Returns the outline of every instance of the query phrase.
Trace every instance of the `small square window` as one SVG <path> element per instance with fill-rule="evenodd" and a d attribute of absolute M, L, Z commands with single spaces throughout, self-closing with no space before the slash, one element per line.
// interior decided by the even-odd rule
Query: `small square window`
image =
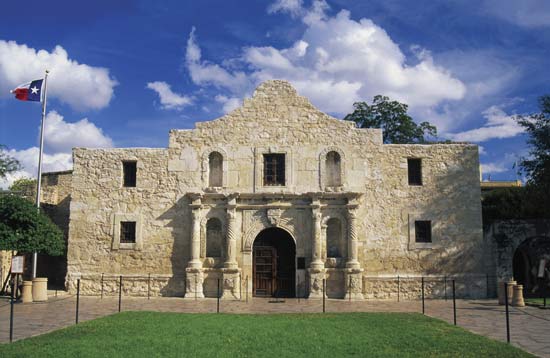
<path fill-rule="evenodd" d="M 409 185 L 422 185 L 422 164 L 421 159 L 411 158 L 410 157 L 407 161 L 408 167 L 408 179 Z"/>
<path fill-rule="evenodd" d="M 136 222 L 134 221 L 123 221 L 121 222 L 120 223 L 120 243 L 135 243 L 136 241 Z"/>
<path fill-rule="evenodd" d="M 431 231 L 431 221 L 415 221 L 415 241 L 418 243 L 430 243 L 432 242 Z"/>
<path fill-rule="evenodd" d="M 305 261 L 305 257 L 298 257 L 297 260 L 297 269 L 305 269 L 306 267 Z"/>
<path fill-rule="evenodd" d="M 136 187 L 136 182 L 137 162 L 135 161 L 124 161 L 123 164 L 123 186 L 126 187 Z"/>
<path fill-rule="evenodd" d="M 269 186 L 285 186 L 285 154 L 264 154 L 264 185 Z"/>

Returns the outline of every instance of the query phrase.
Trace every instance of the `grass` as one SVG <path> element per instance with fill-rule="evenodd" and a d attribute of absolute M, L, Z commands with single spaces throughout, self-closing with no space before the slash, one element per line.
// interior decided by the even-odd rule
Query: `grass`
<path fill-rule="evenodd" d="M 123 312 L 10 344 L 0 344 L 0 357 L 143 357 L 243 357 L 247 356 L 278 357 L 341 357 L 345 356 L 380 357 L 531 357 L 528 353 L 509 345 L 480 336 L 438 320 L 418 314 L 380 313 L 247 315 L 212 314 L 190 314 L 147 312 Z"/>
<path fill-rule="evenodd" d="M 544 306 L 544 299 L 542 298 L 525 298 L 524 300 L 527 305 L 540 306 Z M 546 298 L 546 307 L 550 308 L 550 297 L 548 298 Z"/>

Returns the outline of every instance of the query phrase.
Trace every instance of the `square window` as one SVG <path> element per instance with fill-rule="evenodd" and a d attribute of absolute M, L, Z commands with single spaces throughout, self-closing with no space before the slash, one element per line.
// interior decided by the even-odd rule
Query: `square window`
<path fill-rule="evenodd" d="M 136 187 L 136 182 L 137 162 L 135 161 L 124 161 L 123 164 L 123 186 L 126 187 Z"/>
<path fill-rule="evenodd" d="M 422 164 L 421 159 L 414 158 L 410 158 L 407 160 L 408 168 L 408 179 L 409 185 L 422 185 Z"/>
<path fill-rule="evenodd" d="M 285 186 L 285 154 L 264 154 L 264 185 L 269 186 Z"/>
<path fill-rule="evenodd" d="M 136 222 L 134 221 L 123 221 L 121 222 L 120 223 L 120 243 L 135 243 L 136 241 Z"/>
<path fill-rule="evenodd" d="M 415 221 L 415 241 L 418 243 L 430 243 L 432 242 L 431 231 L 431 221 Z"/>

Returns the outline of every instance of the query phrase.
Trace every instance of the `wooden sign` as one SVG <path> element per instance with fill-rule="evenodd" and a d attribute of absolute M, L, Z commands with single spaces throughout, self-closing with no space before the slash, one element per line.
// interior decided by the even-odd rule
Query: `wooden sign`
<path fill-rule="evenodd" d="M 11 269 L 11 273 L 18 274 L 22 274 L 24 269 L 24 256 L 14 256 L 13 258 L 12 256 Z"/>

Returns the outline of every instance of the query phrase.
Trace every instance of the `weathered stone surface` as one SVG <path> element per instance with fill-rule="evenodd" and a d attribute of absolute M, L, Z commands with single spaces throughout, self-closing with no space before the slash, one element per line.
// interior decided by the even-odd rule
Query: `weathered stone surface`
<path fill-rule="evenodd" d="M 347 290 L 348 270 L 353 268 L 353 297 L 392 296 L 386 283 L 374 284 L 356 277 L 392 275 L 484 275 L 478 153 L 477 146 L 468 144 L 382 145 L 381 129 L 357 129 L 354 123 L 335 119 L 319 111 L 285 81 L 267 81 L 258 87 L 252 98 L 245 100 L 243 106 L 216 120 L 196 123 L 195 130 L 170 130 L 168 149 L 75 149 L 70 211 L 67 284 L 73 290 L 76 277 L 96 277 L 102 273 L 110 275 L 145 275 L 174 277 L 156 284 L 160 294 L 183 294 L 186 274 L 202 283 L 199 291 L 207 296 L 216 292 L 217 279 L 224 279 L 224 291 L 228 292 L 222 270 L 235 265 L 226 258 L 234 254 L 242 279 L 249 277 L 247 290 L 251 290 L 253 278 L 253 241 L 264 228 L 277 227 L 289 232 L 296 244 L 296 257 L 305 257 L 306 269 L 315 269 L 308 276 L 305 269 L 297 270 L 296 291 L 307 289 L 317 295 L 319 279 L 327 278 L 327 295 L 344 298 Z M 230 245 L 224 245 L 222 258 L 205 258 L 205 224 L 211 216 L 221 220 L 224 233 L 235 241 Z M 140 226 L 140 245 L 132 249 L 113 249 L 114 227 L 120 216 L 136 218 Z M 264 153 L 285 153 L 285 186 L 263 186 L 263 157 Z M 327 258 L 326 221 L 336 217 L 342 224 L 343 251 L 340 258 Z M 341 186 L 326 186 L 325 157 L 329 151 L 336 151 L 341 159 Z M 209 188 L 208 156 L 214 150 L 223 156 L 222 187 Z M 433 243 L 416 245 L 410 229 L 415 220 L 431 220 Z M 422 186 L 408 186 L 407 158 L 422 158 Z M 122 161 L 137 160 L 137 187 L 122 187 Z M 97 279 L 90 280 L 90 292 L 98 292 Z M 196 264 L 189 264 L 193 251 L 198 255 Z M 235 220 L 228 226 L 229 211 Z M 471 296 L 477 295 L 477 289 L 472 286 Z"/>

